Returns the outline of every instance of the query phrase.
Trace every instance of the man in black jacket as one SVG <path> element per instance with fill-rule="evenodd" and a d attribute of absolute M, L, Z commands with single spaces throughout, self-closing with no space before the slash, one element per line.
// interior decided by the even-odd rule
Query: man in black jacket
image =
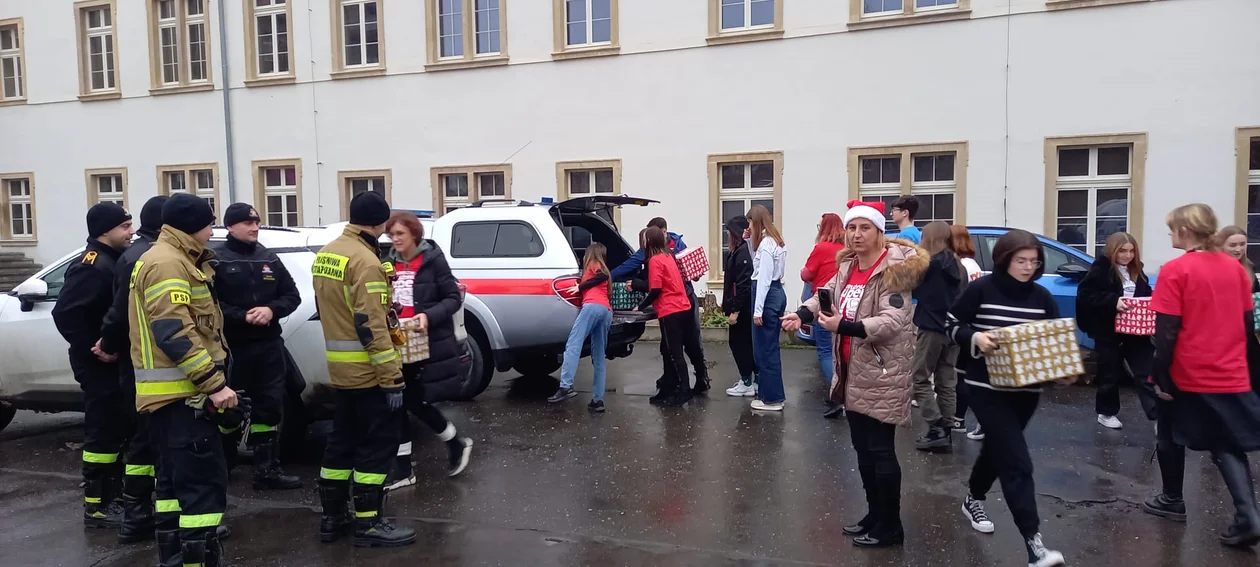
<path fill-rule="evenodd" d="M 248 392 L 253 403 L 248 445 L 252 448 L 254 465 L 253 486 L 255 490 L 301 488 L 300 478 L 284 474 L 279 464 L 278 433 L 283 414 L 287 375 L 291 371 L 281 333 L 280 320 L 294 312 L 301 302 L 300 294 L 293 279 L 275 253 L 258 243 L 260 217 L 253 207 L 245 203 L 233 203 L 225 212 L 224 223 L 229 233 L 225 243 L 214 248 L 218 260 L 214 280 L 225 322 L 225 333 L 231 356 L 228 381 L 231 387 Z"/>
<path fill-rule="evenodd" d="M 69 361 L 75 378 L 84 392 L 84 436 L 82 473 L 84 478 L 84 522 L 87 527 L 116 528 L 120 524 L 121 510 L 114 502 L 122 476 L 119 455 L 130 433 L 131 421 L 114 356 L 106 354 L 99 347 L 102 323 L 113 297 L 113 271 L 116 261 L 129 244 L 133 233 L 131 215 L 119 204 L 107 202 L 91 206 L 86 217 L 89 236 L 86 248 L 66 271 L 64 283 L 52 312 L 54 322 L 59 332 L 69 344 Z"/>
<path fill-rule="evenodd" d="M 157 196 L 148 200 L 141 210 L 138 236 L 120 257 L 114 266 L 113 299 L 100 330 L 99 350 L 108 355 L 118 357 L 117 364 L 127 410 L 132 416 L 135 427 L 126 451 L 122 491 L 122 518 L 119 534 L 119 543 L 134 543 L 152 538 L 154 533 L 154 501 L 156 453 L 150 439 L 148 414 L 135 414 L 135 373 L 130 357 L 128 302 L 131 274 L 136 263 L 157 239 L 162 226 L 162 205 L 168 200 L 168 196 Z M 164 494 L 157 497 L 161 500 L 173 500 L 174 496 L 163 489 Z M 168 514 L 168 521 L 177 521 L 178 514 Z"/>

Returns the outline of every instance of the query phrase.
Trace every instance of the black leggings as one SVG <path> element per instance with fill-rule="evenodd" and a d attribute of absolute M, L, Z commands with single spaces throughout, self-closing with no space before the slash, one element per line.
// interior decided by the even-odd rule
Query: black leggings
<path fill-rule="evenodd" d="M 406 387 L 403 392 L 405 409 L 429 427 L 436 434 L 442 434 L 450 424 L 440 410 L 426 401 L 424 383 L 422 374 L 424 363 L 403 364 L 403 372 L 406 383 Z M 414 439 L 415 429 L 406 412 L 400 412 L 401 430 L 400 444 L 409 445 Z M 409 454 L 401 452 L 400 455 Z"/>
<path fill-rule="evenodd" d="M 692 331 L 694 316 L 692 311 L 683 311 L 660 318 L 659 323 L 661 334 L 662 350 L 665 367 L 673 372 L 666 371 L 660 392 L 681 392 L 687 390 L 690 386 L 684 350 L 689 335 Z"/>
<path fill-rule="evenodd" d="M 752 343 L 752 310 L 738 314 L 737 323 L 728 327 L 728 343 L 741 378 L 752 378 L 757 371 Z"/>

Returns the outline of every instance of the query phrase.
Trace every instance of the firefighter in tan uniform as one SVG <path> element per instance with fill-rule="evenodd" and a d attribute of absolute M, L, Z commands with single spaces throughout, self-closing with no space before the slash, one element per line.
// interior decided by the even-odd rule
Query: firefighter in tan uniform
<path fill-rule="evenodd" d="M 158 484 L 170 482 L 175 501 L 158 500 L 158 513 L 178 512 L 178 532 L 160 527 L 157 532 L 160 565 L 219 566 L 222 556 L 217 530 L 227 505 L 227 472 L 219 428 L 223 423 L 218 416 L 237 412 L 237 394 L 225 384 L 224 369 L 227 351 L 222 339 L 223 318 L 212 292 L 212 253 L 206 249 L 215 215 L 204 199 L 181 193 L 170 198 L 163 207 L 164 225 L 154 245 L 138 259 L 131 274 L 128 306 L 132 365 L 135 370 L 137 411 L 148 415 L 159 457 Z"/>
<path fill-rule="evenodd" d="M 354 546 L 389 547 L 413 544 L 416 538 L 414 529 L 395 526 L 382 515 L 384 488 L 383 484 L 398 445 L 404 382 L 399 355 L 390 333 L 388 318 L 392 306 L 391 288 L 380 260 L 378 244 L 391 211 L 383 197 L 371 191 L 356 196 L 350 203 L 350 222 L 342 235 L 328 244 L 317 254 L 312 271 L 316 303 L 326 343 L 328 371 L 335 394 L 334 426 L 324 453 L 319 484 L 323 513 L 320 526 L 321 541 L 332 542 L 351 524 L 347 507 L 353 482 Z"/>

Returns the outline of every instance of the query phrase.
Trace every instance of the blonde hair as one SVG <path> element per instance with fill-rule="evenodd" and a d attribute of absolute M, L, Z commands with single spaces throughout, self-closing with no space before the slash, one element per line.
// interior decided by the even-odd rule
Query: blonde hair
<path fill-rule="evenodd" d="M 1144 274 L 1144 266 L 1142 262 L 1138 244 L 1136 240 L 1131 234 L 1124 232 L 1117 232 L 1108 237 L 1105 243 L 1104 254 L 1112 263 L 1115 267 L 1119 268 L 1116 259 L 1122 247 L 1126 244 L 1132 244 L 1133 248 L 1133 259 L 1126 267 L 1131 280 L 1136 281 Z"/>
<path fill-rule="evenodd" d="M 1209 251 L 1219 251 L 1221 247 L 1216 237 L 1218 223 L 1216 215 L 1210 206 L 1200 203 L 1193 203 L 1175 208 L 1166 216 L 1166 224 L 1175 235 L 1184 230 L 1188 235 L 1197 239 L 1198 249 Z"/>

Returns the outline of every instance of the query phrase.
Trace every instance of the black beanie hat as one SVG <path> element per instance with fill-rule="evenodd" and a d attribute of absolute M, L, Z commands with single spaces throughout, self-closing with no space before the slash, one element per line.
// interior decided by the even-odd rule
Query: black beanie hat
<path fill-rule="evenodd" d="M 213 224 L 215 217 L 210 205 L 205 199 L 184 193 L 171 196 L 162 208 L 162 215 L 164 224 L 190 235 L 194 234 Z"/>
<path fill-rule="evenodd" d="M 140 215 L 141 228 L 155 232 L 159 232 L 163 225 L 162 210 L 164 205 L 170 198 L 164 195 L 160 195 L 151 198 L 146 202 L 142 208 Z"/>
<path fill-rule="evenodd" d="M 725 227 L 728 232 L 741 237 L 744 231 L 749 228 L 749 223 L 745 215 L 739 215 L 734 217 L 733 217 L 726 222 Z"/>
<path fill-rule="evenodd" d="M 230 205 L 225 212 L 223 222 L 224 226 L 231 226 L 238 223 L 248 221 L 260 221 L 260 217 L 254 207 L 248 203 L 238 202 Z"/>
<path fill-rule="evenodd" d="M 350 223 L 362 226 L 376 226 L 386 223 L 389 219 L 391 212 L 390 207 L 382 196 L 376 192 L 368 191 L 355 196 L 352 200 L 349 207 L 350 217 Z"/>
<path fill-rule="evenodd" d="M 96 239 L 127 221 L 132 219 L 131 215 L 119 204 L 112 202 L 102 202 L 92 206 L 87 213 L 86 221 L 90 239 Z"/>

